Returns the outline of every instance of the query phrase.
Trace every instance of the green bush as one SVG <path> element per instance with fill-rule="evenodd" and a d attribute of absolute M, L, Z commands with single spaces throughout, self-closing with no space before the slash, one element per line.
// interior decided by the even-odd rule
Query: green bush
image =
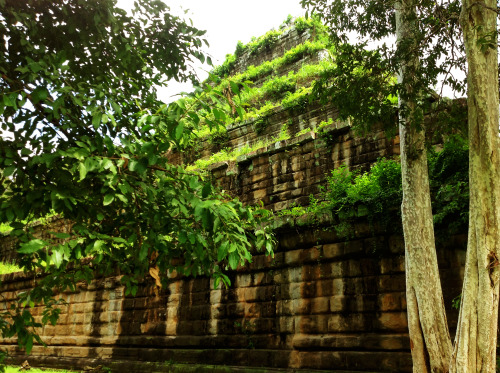
<path fill-rule="evenodd" d="M 352 224 L 358 217 L 366 217 L 371 224 L 376 222 L 384 229 L 400 229 L 400 208 L 402 197 L 401 174 L 401 168 L 398 160 L 381 159 L 372 166 L 370 171 L 360 174 L 354 171 L 350 171 L 344 166 L 332 171 L 331 175 L 327 177 L 327 184 L 320 197 L 324 202 L 321 209 L 327 208 L 332 211 L 344 235 L 352 231 Z M 468 220 L 469 189 L 468 182 L 468 149 L 466 140 L 457 137 L 447 141 L 441 151 L 430 150 L 428 160 L 432 203 L 435 228 L 440 233 L 446 235 L 466 231 Z"/>
<path fill-rule="evenodd" d="M 374 164 L 369 172 L 359 174 L 349 170 L 344 166 L 334 170 L 327 180 L 327 187 L 322 196 L 341 224 L 351 223 L 358 217 L 367 217 L 371 225 L 375 222 L 379 223 L 383 228 L 387 228 L 394 220 L 399 221 L 399 206 L 401 202 L 402 191 L 401 186 L 401 167 L 397 160 L 381 159 Z"/>
<path fill-rule="evenodd" d="M 222 65 L 218 66 L 214 69 L 212 73 L 216 76 L 221 78 L 230 75 L 231 71 L 234 67 L 236 62 L 236 56 L 231 54 L 227 54 L 229 55 L 226 55 L 226 59 Z"/>
<path fill-rule="evenodd" d="M 311 20 L 312 19 L 306 19 L 302 17 L 300 17 L 295 20 L 295 28 L 299 34 L 301 34 L 312 27 L 312 22 L 307 22 Z"/>
<path fill-rule="evenodd" d="M 440 152 L 432 151 L 429 154 L 429 167 L 431 194 L 433 201 L 433 205 L 434 221 L 437 228 L 446 230 L 451 234 L 466 230 L 468 225 L 469 186 L 468 179 L 468 145 L 466 140 L 458 136 L 451 138 Z"/>
<path fill-rule="evenodd" d="M 235 51 L 234 55 L 237 57 L 239 57 L 243 55 L 247 48 L 241 41 L 238 41 Z"/>
<path fill-rule="evenodd" d="M 253 38 L 248 44 L 243 44 L 240 40 L 237 44 L 234 54 L 228 54 L 224 63 L 213 70 L 212 74 L 221 78 L 230 74 L 231 71 L 235 64 L 237 58 L 241 56 L 248 51 L 252 55 L 257 54 L 260 50 L 270 47 L 276 43 L 284 32 L 294 26 L 300 34 L 309 29 L 314 30 L 315 36 L 313 43 L 309 41 L 289 51 L 282 57 L 273 61 L 272 66 L 269 62 L 262 65 L 253 73 L 241 80 L 254 79 L 263 76 L 279 66 L 297 61 L 306 53 L 311 53 L 318 50 L 326 48 L 326 44 L 329 42 L 328 31 L 319 18 L 314 17 L 307 19 L 300 17 L 295 19 L 292 26 L 292 20 L 289 16 L 285 21 L 280 30 L 272 30 L 257 38 Z"/>
<path fill-rule="evenodd" d="M 259 50 L 263 49 L 268 48 L 275 44 L 283 33 L 283 31 L 271 30 L 262 36 L 249 43 L 247 47 L 252 55 L 257 53 Z"/>
<path fill-rule="evenodd" d="M 292 71 L 291 73 L 286 76 L 277 77 L 273 79 L 269 80 L 264 83 L 262 87 L 262 91 L 265 92 L 266 96 L 276 99 L 282 98 L 288 91 L 293 93 L 296 89 L 296 78 Z"/>

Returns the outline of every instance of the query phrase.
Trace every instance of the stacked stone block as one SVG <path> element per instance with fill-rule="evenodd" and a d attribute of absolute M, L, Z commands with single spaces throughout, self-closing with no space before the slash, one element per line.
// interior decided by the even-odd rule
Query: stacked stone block
<path fill-rule="evenodd" d="M 172 277 L 168 287 L 157 292 L 152 279 L 144 281 L 135 297 L 126 296 L 119 276 L 97 279 L 88 286 L 80 285 L 77 291 L 60 294 L 65 303 L 57 326 L 46 326 L 39 332 L 49 347 L 35 346 L 29 360 L 32 365 L 47 364 L 81 369 L 87 366 L 106 365 L 118 370 L 133 366 L 143 372 L 137 362 L 185 363 L 215 366 L 213 371 L 224 371 L 226 365 L 234 367 L 258 367 L 268 369 L 304 369 L 394 372 L 410 372 L 411 368 L 406 316 L 403 244 L 400 236 L 373 232 L 366 223 L 360 221 L 356 237 L 348 241 L 337 236 L 334 230 L 325 226 L 313 228 L 295 227 L 281 228 L 278 234 L 279 246 L 273 258 L 257 253 L 252 263 L 231 273 L 232 287 L 214 289 L 213 280 L 206 278 L 189 279 Z M 451 296 L 459 293 L 463 255 L 464 237 L 457 237 L 439 250 L 439 261 L 443 274 L 447 307 L 451 304 Z M 3 276 L 4 305 L 14 299 L 16 293 L 31 287 L 34 280 L 21 274 Z M 26 358 L 15 346 L 15 340 L 2 340 L 2 344 L 18 362 Z M 32 312 L 40 318 L 41 308 L 36 307 Z M 457 313 L 450 312 L 453 326 Z"/>

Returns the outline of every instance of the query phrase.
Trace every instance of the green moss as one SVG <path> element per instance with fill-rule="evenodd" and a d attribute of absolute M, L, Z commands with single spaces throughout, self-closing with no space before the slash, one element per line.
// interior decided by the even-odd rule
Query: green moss
<path fill-rule="evenodd" d="M 221 162 L 226 162 L 235 161 L 239 157 L 253 152 L 259 149 L 264 148 L 274 143 L 285 140 L 289 139 L 288 128 L 286 124 L 282 126 L 282 127 L 279 135 L 270 139 L 266 141 L 259 141 L 251 146 L 246 146 L 230 150 L 226 148 L 216 153 L 212 154 L 210 158 L 197 160 L 194 164 L 187 167 L 186 170 L 190 171 L 197 170 L 206 170 L 210 165 Z"/>
<path fill-rule="evenodd" d="M 17 265 L 13 263 L 8 263 L 0 262 L 0 275 L 18 272 L 22 271 L 22 268 Z"/>

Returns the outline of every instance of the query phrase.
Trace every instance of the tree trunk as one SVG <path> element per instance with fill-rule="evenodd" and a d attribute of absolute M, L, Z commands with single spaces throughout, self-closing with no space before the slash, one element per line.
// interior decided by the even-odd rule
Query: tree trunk
<path fill-rule="evenodd" d="M 454 348 L 450 368 L 450 372 L 496 372 L 497 325 L 498 321 L 499 286 L 500 228 L 500 194 L 499 115 L 497 43 L 496 28 L 496 1 L 477 2 L 469 0 L 463 0 L 461 18 L 468 65 L 468 114 L 469 136 L 469 172 L 470 196 L 468 245 L 460 313 Z M 491 42 L 486 45 L 483 41 Z"/>
<path fill-rule="evenodd" d="M 409 51 L 405 56 L 398 75 L 398 82 L 404 86 L 399 98 L 402 178 L 403 189 L 402 218 L 405 244 L 406 288 L 408 323 L 413 364 L 413 371 L 417 373 L 434 372 L 447 372 L 452 348 L 446 317 L 436 255 L 425 142 L 425 132 L 417 111 L 416 100 L 417 92 L 412 92 L 419 63 L 418 57 Z M 415 11 L 416 0 L 404 0 L 396 4 L 396 22 L 398 47 L 410 50 L 415 43 L 413 36 L 417 29 Z"/>

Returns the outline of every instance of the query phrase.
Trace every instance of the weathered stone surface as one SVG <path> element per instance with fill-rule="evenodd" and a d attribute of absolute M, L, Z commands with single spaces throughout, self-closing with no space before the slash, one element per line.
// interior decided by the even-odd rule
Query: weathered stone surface
<path fill-rule="evenodd" d="M 407 329 L 403 258 L 389 250 L 395 239 L 385 240 L 386 249 L 380 255 L 366 256 L 364 239 L 343 242 L 323 240 L 323 244 L 311 245 L 309 234 L 290 230 L 279 234 L 280 244 L 274 260 L 258 254 L 252 266 L 241 268 L 232 275 L 234 288 L 213 290 L 213 281 L 205 278 L 189 279 L 173 279 L 168 288 L 156 296 L 150 283 L 142 284 L 137 298 L 125 297 L 118 277 L 100 279 L 76 292 L 60 294 L 70 303 L 63 307 L 57 326 L 45 326 L 40 332 L 49 348 L 35 347 L 29 361 L 33 366 L 45 362 L 55 363 L 49 357 L 72 363 L 65 367 L 77 366 L 84 361 L 107 361 L 105 365 L 114 366 L 115 361 L 143 361 L 158 362 L 170 360 L 180 363 L 233 365 L 288 369 L 323 369 L 406 372 L 411 370 Z M 443 269 L 448 281 L 460 282 L 459 271 L 453 271 L 453 265 L 461 265 L 463 253 L 441 247 L 438 255 L 449 260 Z M 32 283 L 16 273 L 3 277 L 9 300 Z M 17 359 L 23 358 L 14 340 L 2 340 L 2 344 Z M 36 307 L 33 312 L 39 315 L 42 308 Z M 452 313 L 451 326 L 457 315 Z M 449 241 L 455 248 L 458 241 Z M 336 236 L 324 236 L 336 240 Z"/>

